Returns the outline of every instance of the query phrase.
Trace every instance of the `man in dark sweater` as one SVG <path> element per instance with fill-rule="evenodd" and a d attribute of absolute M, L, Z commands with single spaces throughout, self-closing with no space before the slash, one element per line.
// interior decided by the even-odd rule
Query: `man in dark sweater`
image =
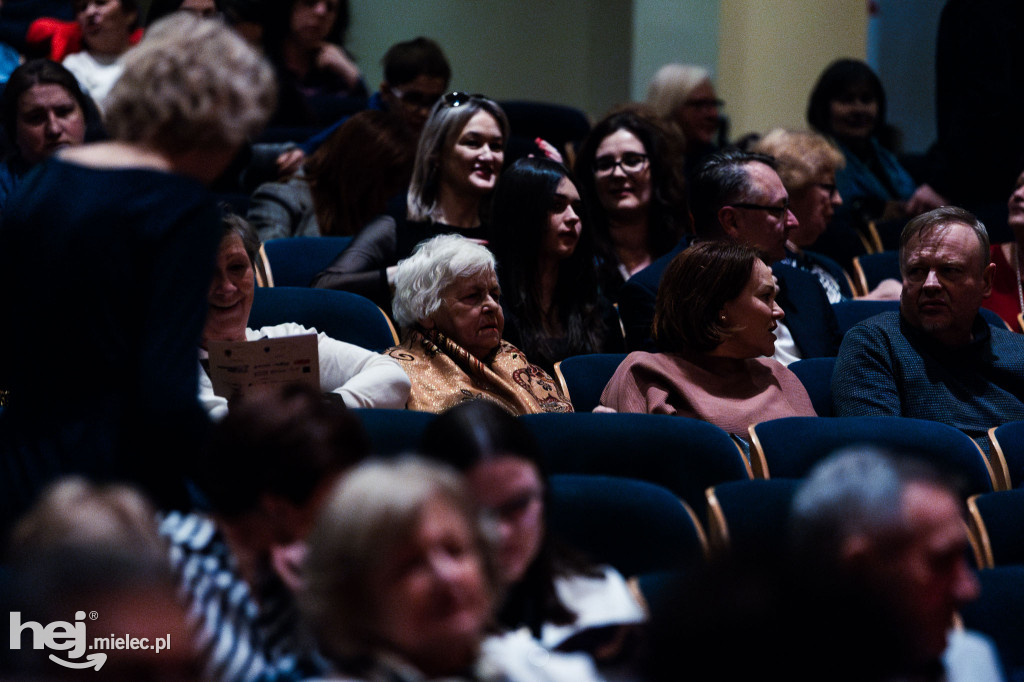
<path fill-rule="evenodd" d="M 980 302 L 990 294 L 994 267 L 989 258 L 989 239 L 984 226 L 971 213 L 956 207 L 943 207 L 918 216 L 908 224 L 901 235 L 900 260 L 903 283 L 900 312 L 887 312 L 864 321 L 849 331 L 842 344 L 833 377 L 832 392 L 837 416 L 890 415 L 932 420 L 952 425 L 976 439 L 987 451 L 987 429 L 1007 422 L 1024 419 L 1024 335 L 989 326 L 979 314 Z"/>

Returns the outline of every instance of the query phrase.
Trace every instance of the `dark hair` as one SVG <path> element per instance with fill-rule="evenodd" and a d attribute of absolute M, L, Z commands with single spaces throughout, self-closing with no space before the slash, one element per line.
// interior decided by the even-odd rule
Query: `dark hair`
<path fill-rule="evenodd" d="M 123 11 L 136 13 L 136 19 L 135 24 L 139 24 L 139 3 L 135 0 L 118 0 L 119 3 Z M 87 0 L 71 0 L 72 11 L 76 14 L 84 9 L 84 7 L 87 3 Z"/>
<path fill-rule="evenodd" d="M 19 97 L 37 84 L 52 84 L 60 86 L 76 101 L 82 110 L 86 126 L 85 141 L 94 141 L 106 138 L 100 113 L 95 103 L 90 96 L 83 91 L 74 75 L 59 63 L 46 59 L 33 59 L 22 64 L 12 72 L 0 98 L 0 119 L 4 132 L 14 154 L 18 153 L 16 144 Z"/>
<path fill-rule="evenodd" d="M 451 68 L 440 46 L 434 40 L 421 36 L 411 40 L 397 43 L 391 46 L 384 55 L 381 61 L 385 79 L 389 85 L 398 86 L 411 82 L 421 75 L 443 79 L 446 87 L 451 77 Z"/>
<path fill-rule="evenodd" d="M 420 454 L 448 464 L 465 473 L 479 464 L 504 456 L 513 456 L 530 462 L 537 470 L 545 491 L 545 526 L 549 491 L 547 475 L 538 443 L 523 422 L 495 403 L 484 399 L 463 402 L 447 410 L 429 423 L 420 441 Z M 497 620 L 503 625 L 514 629 L 526 624 L 537 637 L 545 621 L 565 625 L 575 622 L 577 615 L 560 600 L 555 589 L 555 576 L 575 574 L 590 575 L 594 570 L 570 552 L 566 552 L 550 537 L 546 529 L 539 553 L 519 583 L 510 587 Z"/>
<path fill-rule="evenodd" d="M 306 162 L 305 167 L 321 235 L 354 235 L 374 217 L 384 212 L 387 200 L 407 187 L 411 176 L 417 137 L 399 116 L 380 111 L 363 111 L 352 116 L 331 135 Z"/>
<path fill-rule="evenodd" d="M 267 55 L 274 60 L 280 60 L 283 45 L 291 30 L 291 17 L 296 4 L 305 0 L 268 0 L 264 3 L 264 44 Z M 348 0 L 338 0 L 337 15 L 334 23 L 328 32 L 326 40 L 339 46 L 343 46 L 350 21 L 350 13 Z"/>
<path fill-rule="evenodd" d="M 277 495 L 297 505 L 308 503 L 318 485 L 361 460 L 369 451 L 368 439 L 359 420 L 339 402 L 322 396 L 318 391 L 305 385 L 271 386 L 250 394 L 231 404 L 228 414 L 214 429 L 206 452 L 198 468 L 197 481 L 214 513 L 229 517 L 237 517 L 255 509 L 262 494 Z"/>
<path fill-rule="evenodd" d="M 604 139 L 619 130 L 627 130 L 640 140 L 649 158 L 652 191 L 648 224 L 648 248 L 655 259 L 672 249 L 689 226 L 689 220 L 682 173 L 682 156 L 676 140 L 651 113 L 637 105 L 608 115 L 595 125 L 582 144 L 575 165 L 582 198 L 588 209 L 598 257 L 605 263 L 616 269 L 618 260 L 610 237 L 608 217 L 599 200 L 593 166 L 598 148 Z"/>
<path fill-rule="evenodd" d="M 878 113 L 873 136 L 886 126 L 886 97 L 881 81 L 875 72 L 864 62 L 853 59 L 839 59 L 830 64 L 821 75 L 811 93 L 807 110 L 807 121 L 817 131 L 827 136 L 835 136 L 831 124 L 831 102 L 840 97 L 850 88 L 862 84 L 867 84 L 872 90 L 878 105 Z"/>
<path fill-rule="evenodd" d="M 982 270 L 990 263 L 990 239 L 985 225 L 972 213 L 964 209 L 953 206 L 944 206 L 916 216 L 906 224 L 901 233 L 899 247 L 899 261 L 902 273 L 906 256 L 906 247 L 911 240 L 936 227 L 956 224 L 960 224 L 972 229 L 979 241 L 980 262 Z"/>
<path fill-rule="evenodd" d="M 695 231 L 698 237 L 705 239 L 721 239 L 725 236 L 718 218 L 718 213 L 721 208 L 733 202 L 744 200 L 755 189 L 751 186 L 747 165 L 758 161 L 775 170 L 777 162 L 770 156 L 731 149 L 710 154 L 698 169 L 691 182 L 691 197 L 690 201 Z"/>
<path fill-rule="evenodd" d="M 525 158 L 517 161 L 502 174 L 496 186 L 492 208 L 491 247 L 497 258 L 504 302 L 521 320 L 520 334 L 521 349 L 531 358 L 556 361 L 555 351 L 546 344 L 545 317 L 539 296 L 539 254 L 549 223 L 554 197 L 563 178 L 572 179 L 565 166 L 545 158 Z M 592 230 L 585 216 L 580 216 L 582 228 L 579 241 L 572 255 L 559 264 L 552 309 L 568 339 L 569 355 L 600 352 L 602 320 L 597 298 L 598 290 Z"/>
<path fill-rule="evenodd" d="M 689 351 L 703 353 L 713 350 L 728 337 L 730 330 L 721 324 L 719 316 L 725 304 L 739 296 L 748 284 L 757 260 L 765 261 L 754 247 L 727 241 L 714 240 L 695 243 L 675 256 L 664 272 L 657 294 L 652 334 L 661 352 Z"/>

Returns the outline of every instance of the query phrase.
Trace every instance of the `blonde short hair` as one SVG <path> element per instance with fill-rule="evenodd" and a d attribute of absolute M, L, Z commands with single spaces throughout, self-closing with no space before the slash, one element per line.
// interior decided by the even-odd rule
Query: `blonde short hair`
<path fill-rule="evenodd" d="M 665 119 L 671 119 L 675 113 L 687 100 L 694 89 L 704 82 L 710 83 L 710 74 L 708 70 L 700 66 L 671 63 L 663 66 L 652 79 L 649 84 L 645 103 L 652 108 L 658 117 Z"/>
<path fill-rule="evenodd" d="M 368 461 L 346 474 L 332 490 L 308 539 L 304 588 L 299 600 L 300 608 L 312 626 L 322 650 L 331 658 L 351 658 L 373 654 L 377 643 L 375 597 L 369 589 L 372 576 L 379 573 L 416 530 L 425 506 L 433 500 L 442 499 L 459 512 L 470 528 L 494 605 L 497 599 L 498 581 L 491 540 L 485 532 L 473 502 L 460 476 L 452 469 L 414 457 L 404 457 L 397 460 Z"/>
<path fill-rule="evenodd" d="M 845 166 L 845 159 L 842 153 L 822 135 L 809 131 L 793 131 L 776 128 L 769 132 L 754 145 L 752 151 L 773 156 L 777 162 L 777 171 L 788 192 L 798 191 L 808 186 L 822 173 L 832 173 Z"/>
<path fill-rule="evenodd" d="M 394 320 L 400 327 L 407 328 L 421 320 L 427 318 L 440 308 L 445 290 L 459 279 L 472 277 L 484 272 L 495 271 L 496 259 L 489 249 L 456 233 L 437 236 L 420 243 L 409 257 L 400 261 L 394 275 L 395 294 L 392 304 Z"/>
<path fill-rule="evenodd" d="M 126 142 L 145 143 L 165 152 L 179 153 L 197 149 L 215 149 L 237 147 L 260 131 L 273 112 L 276 96 L 275 76 L 269 64 L 239 36 L 221 21 L 199 18 L 189 13 L 177 12 L 159 21 L 147 30 L 144 40 L 125 55 L 125 69 L 105 101 L 105 123 L 112 137 Z"/>

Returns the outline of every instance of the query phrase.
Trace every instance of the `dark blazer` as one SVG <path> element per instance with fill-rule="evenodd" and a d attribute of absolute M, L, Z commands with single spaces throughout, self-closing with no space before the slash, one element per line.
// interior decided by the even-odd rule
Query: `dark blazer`
<path fill-rule="evenodd" d="M 776 264 L 771 267 L 780 287 L 777 302 L 786 314 L 784 322 L 792 334 L 802 358 L 837 356 L 841 338 L 834 313 L 817 278 L 812 274 L 787 265 Z M 675 248 L 629 279 L 620 290 L 619 311 L 625 330 L 627 350 L 657 351 L 651 335 L 657 289 L 663 273 L 672 258 L 688 246 L 692 237 L 686 236 Z"/>

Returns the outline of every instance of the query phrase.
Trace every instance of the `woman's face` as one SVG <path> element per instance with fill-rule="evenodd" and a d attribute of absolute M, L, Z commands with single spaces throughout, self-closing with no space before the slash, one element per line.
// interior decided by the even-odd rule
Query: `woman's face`
<path fill-rule="evenodd" d="M 179 7 L 180 10 L 191 12 L 205 18 L 212 18 L 217 16 L 218 11 L 214 0 L 184 0 Z"/>
<path fill-rule="evenodd" d="M 542 241 L 541 250 L 543 255 L 558 260 L 563 260 L 571 257 L 579 241 L 583 226 L 579 217 L 580 205 L 580 197 L 575 185 L 567 177 L 563 177 L 558 186 L 552 200 L 552 207 L 548 214 L 548 224 Z"/>
<path fill-rule="evenodd" d="M 499 534 L 498 565 L 502 580 L 506 586 L 520 581 L 540 551 L 545 531 L 544 520 L 543 487 L 538 469 L 529 460 L 510 454 L 480 462 L 468 472 L 467 479 L 471 491 L 480 506 L 493 515 L 497 523 Z"/>
<path fill-rule="evenodd" d="M 210 341 L 245 341 L 245 330 L 253 300 L 255 284 L 253 267 L 245 250 L 241 237 L 237 234 L 231 233 L 222 240 L 217 257 L 214 274 L 208 294 L 208 310 L 203 336 L 204 347 Z"/>
<path fill-rule="evenodd" d="M 370 579 L 369 591 L 378 609 L 373 629 L 386 646 L 430 677 L 455 673 L 472 663 L 491 614 L 492 599 L 484 569 L 484 563 L 468 521 L 453 504 L 440 497 L 435 497 L 424 506 L 417 523 L 410 536 Z"/>
<path fill-rule="evenodd" d="M 720 123 L 717 97 L 710 81 L 704 81 L 695 88 L 676 112 L 676 119 L 687 143 L 698 143 L 702 145 L 708 145 L 712 143 L 718 130 Z"/>
<path fill-rule="evenodd" d="M 459 278 L 442 292 L 442 304 L 432 317 L 420 322 L 427 328 L 435 328 L 477 358 L 483 360 L 500 345 L 504 324 L 503 312 L 499 303 L 500 289 L 495 271 L 490 270 L 470 277 Z"/>
<path fill-rule="evenodd" d="M 878 101 L 870 84 L 866 82 L 853 85 L 830 102 L 830 119 L 831 131 L 836 137 L 843 138 L 866 139 L 874 133 L 879 112 Z"/>
<path fill-rule="evenodd" d="M 734 330 L 715 351 L 717 355 L 741 359 L 753 358 L 773 355 L 776 338 L 773 332 L 777 326 L 777 322 L 784 317 L 784 313 L 775 301 L 777 289 L 771 269 L 760 260 L 756 260 L 748 283 L 738 297 L 726 303 L 720 314 L 725 327 Z"/>
<path fill-rule="evenodd" d="M 20 154 L 30 164 L 35 164 L 47 158 L 61 147 L 83 144 L 86 126 L 84 112 L 75 98 L 61 85 L 50 83 L 40 83 L 32 86 L 18 97 L 15 138 Z"/>
<path fill-rule="evenodd" d="M 808 185 L 790 194 L 790 209 L 800 224 L 790 230 L 788 240 L 800 248 L 810 247 L 828 227 L 836 209 L 843 203 L 835 184 L 835 173 L 827 171 L 820 174 Z"/>
<path fill-rule="evenodd" d="M 481 110 L 472 116 L 466 123 L 452 147 L 441 159 L 440 182 L 457 194 L 463 193 L 482 196 L 493 190 L 504 161 L 504 138 L 498 121 L 488 112 Z"/>
<path fill-rule="evenodd" d="M 291 32 L 298 42 L 304 46 L 311 48 L 318 47 L 328 36 L 338 16 L 338 0 L 294 0 L 291 17 Z"/>
<path fill-rule="evenodd" d="M 138 13 L 125 9 L 119 0 L 75 0 L 76 19 L 82 29 L 83 39 L 89 50 L 102 54 L 119 54 L 128 48 L 128 39 Z"/>
<path fill-rule="evenodd" d="M 651 199 L 652 188 L 650 163 L 648 159 L 641 163 L 637 155 L 646 156 L 648 152 L 639 138 L 627 129 L 619 129 L 602 140 L 595 153 L 595 183 L 600 203 L 612 218 L 627 219 L 635 214 L 647 212 Z M 598 170 L 602 164 L 617 162 L 608 169 Z M 635 166 L 634 170 L 626 171 L 630 165 Z M 636 161 L 630 164 L 631 159 Z"/>

